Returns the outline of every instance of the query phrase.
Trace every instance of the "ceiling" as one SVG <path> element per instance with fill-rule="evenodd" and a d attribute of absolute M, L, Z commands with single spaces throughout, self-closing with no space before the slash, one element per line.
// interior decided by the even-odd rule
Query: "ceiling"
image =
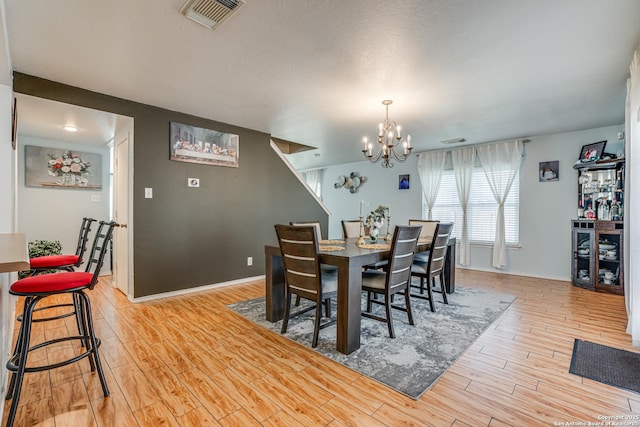
<path fill-rule="evenodd" d="M 415 152 L 445 148 L 439 141 L 459 137 L 472 144 L 619 124 L 623 122 L 626 81 L 634 49 L 640 44 L 640 0 L 406 0 L 393 2 L 386 0 L 250 0 L 215 31 L 189 20 L 179 12 L 185 0 L 113 0 L 100 2 L 81 0 L 4 0 L 10 59 L 14 70 L 102 93 L 266 132 L 277 138 L 318 148 L 289 156 L 293 164 L 300 169 L 362 160 L 361 137 L 375 137 L 378 122 L 384 118 L 383 99 L 393 99 L 389 115 L 411 134 Z M 21 130 L 26 132 L 29 105 L 20 105 Z M 44 112 L 37 120 L 48 121 Z"/>

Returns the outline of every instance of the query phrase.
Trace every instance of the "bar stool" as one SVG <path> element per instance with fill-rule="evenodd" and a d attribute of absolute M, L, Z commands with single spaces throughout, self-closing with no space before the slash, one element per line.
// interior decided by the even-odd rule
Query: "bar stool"
<path fill-rule="evenodd" d="M 22 320 L 13 354 L 6 365 L 11 374 L 6 400 L 12 400 L 6 426 L 12 427 L 16 416 L 20 394 L 25 373 L 38 372 L 61 367 L 89 357 L 91 371 L 97 371 L 105 398 L 110 394 L 103 372 L 98 350 L 101 341 L 95 336 L 89 297 L 84 291 L 93 289 L 97 283 L 99 275 L 116 223 L 101 221 L 92 245 L 91 254 L 84 272 L 74 271 L 32 276 L 17 281 L 10 286 L 9 294 L 25 297 Z M 30 347 L 31 328 L 34 321 L 33 316 L 39 302 L 48 296 L 71 294 L 78 303 L 78 310 L 74 312 L 80 330 L 78 335 L 63 337 L 46 341 Z M 85 348 L 84 352 L 65 361 L 43 366 L 26 366 L 29 352 L 54 344 L 78 339 Z"/>
<path fill-rule="evenodd" d="M 82 264 L 84 255 L 89 237 L 92 223 L 97 220 L 85 217 L 82 221 L 75 254 L 50 255 L 30 258 L 30 265 L 31 269 L 29 275 L 37 275 L 42 274 L 50 270 L 56 270 L 73 271 Z"/>

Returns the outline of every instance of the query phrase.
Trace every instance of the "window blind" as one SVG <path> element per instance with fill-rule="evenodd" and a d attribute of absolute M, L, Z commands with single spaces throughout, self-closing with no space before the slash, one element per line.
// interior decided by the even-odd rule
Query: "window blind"
<path fill-rule="evenodd" d="M 488 243 L 493 244 L 495 240 L 495 231 L 498 206 L 482 168 L 475 167 L 472 176 L 472 183 L 468 209 L 469 236 L 472 243 Z M 455 175 L 452 169 L 443 171 L 439 192 L 432 214 L 432 219 L 447 222 L 455 222 L 452 237 L 461 238 L 462 209 L 458 198 Z M 504 207 L 505 215 L 505 231 L 506 243 L 511 245 L 518 244 L 519 240 L 519 173 L 517 173 Z M 428 217 L 428 208 L 423 194 L 422 201 L 423 219 Z"/>

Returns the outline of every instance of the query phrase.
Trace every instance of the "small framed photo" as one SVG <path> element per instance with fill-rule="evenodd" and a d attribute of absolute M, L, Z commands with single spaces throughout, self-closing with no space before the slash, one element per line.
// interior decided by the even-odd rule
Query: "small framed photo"
<path fill-rule="evenodd" d="M 582 147 L 579 159 L 579 162 L 592 162 L 597 160 L 603 155 L 607 140 L 597 142 L 585 145 Z"/>
<path fill-rule="evenodd" d="M 551 182 L 559 180 L 559 161 L 548 161 L 544 162 L 539 162 L 539 182 Z"/>
<path fill-rule="evenodd" d="M 409 189 L 410 187 L 410 176 L 409 174 L 405 174 L 403 175 L 399 175 L 399 187 L 397 187 L 401 190 Z"/>

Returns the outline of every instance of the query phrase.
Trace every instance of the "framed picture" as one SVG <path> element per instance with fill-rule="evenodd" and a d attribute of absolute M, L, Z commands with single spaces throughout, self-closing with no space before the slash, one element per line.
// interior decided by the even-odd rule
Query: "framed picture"
<path fill-rule="evenodd" d="M 539 162 L 539 182 L 546 182 L 559 181 L 559 161 L 548 161 L 544 162 Z"/>
<path fill-rule="evenodd" d="M 98 153 L 82 152 L 78 151 L 38 146 L 25 146 L 25 185 L 29 187 L 35 187 L 95 190 L 102 189 L 102 155 Z"/>
<path fill-rule="evenodd" d="M 239 167 L 239 136 L 237 135 L 183 124 L 174 122 L 170 122 L 170 150 L 171 152 L 170 159 L 176 161 L 195 163 L 220 166 L 235 167 Z"/>
<path fill-rule="evenodd" d="M 17 122 L 18 118 L 17 105 L 17 100 L 14 96 L 12 108 L 12 124 L 11 145 L 14 150 L 16 148 L 17 138 Z"/>
<path fill-rule="evenodd" d="M 590 162 L 598 160 L 602 156 L 604 152 L 605 147 L 607 140 L 597 142 L 585 145 L 582 147 L 579 159 L 580 162 Z"/>
<path fill-rule="evenodd" d="M 401 190 L 409 189 L 410 187 L 410 176 L 409 174 L 405 174 L 403 175 L 399 175 L 399 187 L 397 187 Z"/>

